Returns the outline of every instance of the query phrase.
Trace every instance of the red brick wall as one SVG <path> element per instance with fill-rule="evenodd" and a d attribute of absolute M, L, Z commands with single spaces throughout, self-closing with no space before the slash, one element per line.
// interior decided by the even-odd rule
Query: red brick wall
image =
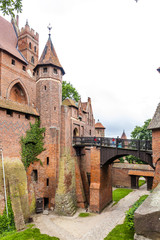
<path fill-rule="evenodd" d="M 160 129 L 155 129 L 157 130 L 152 130 L 152 146 L 153 158 L 153 162 L 156 167 L 155 172 L 155 176 L 153 182 L 153 188 L 155 188 L 158 184 L 159 182 L 160 184 Z"/>
<path fill-rule="evenodd" d="M 90 195 L 90 210 L 94 212 L 101 212 L 105 206 L 111 202 L 112 200 L 112 191 L 111 172 L 111 165 L 109 166 L 103 166 L 101 169 L 100 164 L 100 149 L 96 149 L 96 147 L 94 147 L 91 152 L 91 176 Z"/>
<path fill-rule="evenodd" d="M 35 121 L 35 119 L 32 115 L 30 118 L 30 120 L 29 120 L 25 118 L 25 114 L 21 113 L 13 112 L 13 116 L 8 115 L 4 109 L 0 109 L 0 140 L 3 150 L 4 157 L 20 157 L 21 148 L 20 144 L 20 140 L 21 136 L 25 135 L 26 131 L 30 127 L 29 122 L 34 123 Z"/>
<path fill-rule="evenodd" d="M 112 170 L 112 185 L 115 187 L 124 187 L 131 188 L 131 176 L 129 175 L 128 174 L 129 169 L 118 167 L 113 167 Z"/>

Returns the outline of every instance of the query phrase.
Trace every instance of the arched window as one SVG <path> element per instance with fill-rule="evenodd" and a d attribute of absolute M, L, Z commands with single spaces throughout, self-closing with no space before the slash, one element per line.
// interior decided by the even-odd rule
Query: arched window
<path fill-rule="evenodd" d="M 10 99 L 17 102 L 24 104 L 27 104 L 27 99 L 26 94 L 23 88 L 20 83 L 16 83 L 12 88 L 10 92 L 10 96 L 9 99 Z"/>
<path fill-rule="evenodd" d="M 33 48 L 32 47 L 31 42 L 29 42 L 29 49 Z"/>
<path fill-rule="evenodd" d="M 34 57 L 32 55 L 31 59 L 31 63 L 34 64 Z"/>
<path fill-rule="evenodd" d="M 78 129 L 76 127 L 73 132 L 73 137 L 75 137 L 79 136 Z"/>

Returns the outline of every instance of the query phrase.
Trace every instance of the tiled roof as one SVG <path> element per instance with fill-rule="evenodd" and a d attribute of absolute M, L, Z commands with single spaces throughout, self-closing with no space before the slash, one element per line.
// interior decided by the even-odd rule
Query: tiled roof
<path fill-rule="evenodd" d="M 101 129 L 105 129 L 105 127 L 99 122 L 98 121 L 95 125 L 96 130 L 97 128 Z"/>
<path fill-rule="evenodd" d="M 78 108 L 78 106 L 76 104 L 74 100 L 70 99 L 65 99 L 62 103 L 63 105 L 72 106 Z"/>
<path fill-rule="evenodd" d="M 37 66 L 40 65 L 48 65 L 50 64 L 56 66 L 62 70 L 63 74 L 65 74 L 64 70 L 61 65 L 59 61 L 58 57 L 55 50 L 50 36 L 49 36 L 48 40 L 43 51 L 39 61 L 38 62 Z"/>
<path fill-rule="evenodd" d="M 156 110 L 154 115 L 148 127 L 148 129 L 156 129 L 160 128 L 160 103 L 159 103 Z"/>
<path fill-rule="evenodd" d="M 10 100 L 2 99 L 0 97 L 0 108 L 7 109 L 19 112 L 21 112 L 37 116 L 39 116 L 39 115 L 36 109 L 30 106 L 23 104 L 19 104 L 21 103 L 14 102 Z"/>
<path fill-rule="evenodd" d="M 14 28 L 13 24 L 9 22 L 0 16 L 0 49 L 7 51 L 9 53 L 19 59 L 27 64 L 27 62 L 23 56 L 18 49 L 17 46 L 18 39 Z"/>

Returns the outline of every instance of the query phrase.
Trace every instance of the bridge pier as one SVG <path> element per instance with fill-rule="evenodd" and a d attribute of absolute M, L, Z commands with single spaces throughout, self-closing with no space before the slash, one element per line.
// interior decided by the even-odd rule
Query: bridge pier
<path fill-rule="evenodd" d="M 91 175 L 90 194 L 90 211 L 94 212 L 99 213 L 112 201 L 112 187 L 111 174 L 111 170 L 112 166 L 110 165 L 105 164 L 103 167 L 100 167 L 100 148 L 93 147 L 91 150 Z"/>

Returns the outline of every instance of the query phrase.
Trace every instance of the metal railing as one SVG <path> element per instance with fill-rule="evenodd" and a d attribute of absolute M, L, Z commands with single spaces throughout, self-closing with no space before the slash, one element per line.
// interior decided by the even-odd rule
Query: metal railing
<path fill-rule="evenodd" d="M 73 137 L 73 146 L 102 146 L 106 147 L 119 148 L 135 150 L 144 151 L 151 151 L 152 149 L 152 141 L 146 140 L 127 139 L 113 138 L 92 137 Z"/>

